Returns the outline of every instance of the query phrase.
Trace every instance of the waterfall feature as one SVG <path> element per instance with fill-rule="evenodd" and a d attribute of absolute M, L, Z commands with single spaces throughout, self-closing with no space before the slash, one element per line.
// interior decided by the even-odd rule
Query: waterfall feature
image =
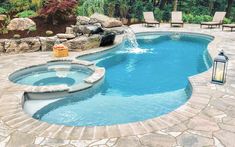
<path fill-rule="evenodd" d="M 133 30 L 129 27 L 125 26 L 125 31 L 124 29 L 125 35 L 125 37 L 127 41 L 131 44 L 131 48 L 130 48 L 126 51 L 128 51 L 128 53 L 138 54 L 147 53 L 151 53 L 151 49 L 144 49 L 140 48 L 136 38 L 136 36 Z"/>
<path fill-rule="evenodd" d="M 137 41 L 136 36 L 133 30 L 129 27 L 125 27 L 125 36 L 126 38 L 130 43 L 132 47 L 132 48 L 137 49 L 139 48 L 138 42 Z"/>

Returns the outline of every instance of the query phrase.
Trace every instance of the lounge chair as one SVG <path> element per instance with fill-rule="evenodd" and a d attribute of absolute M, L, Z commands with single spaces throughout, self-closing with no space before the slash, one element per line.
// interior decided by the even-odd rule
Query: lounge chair
<path fill-rule="evenodd" d="M 173 11 L 171 14 L 171 23 L 170 21 L 171 27 L 174 26 L 179 26 L 179 25 L 183 27 L 184 25 L 184 23 L 182 19 L 182 12 L 180 11 Z"/>
<path fill-rule="evenodd" d="M 143 12 L 145 26 L 154 25 L 156 26 L 157 24 L 159 28 L 160 24 L 154 17 L 153 12 Z"/>
<path fill-rule="evenodd" d="M 230 28 L 232 33 L 233 29 L 234 27 L 235 29 L 235 24 L 223 24 L 222 29 L 223 31 L 225 27 L 226 28 Z"/>
<path fill-rule="evenodd" d="M 203 25 L 209 26 L 207 27 L 210 28 L 208 27 L 212 28 L 214 26 L 219 27 L 219 29 L 221 24 L 222 26 L 224 18 L 226 14 L 226 12 L 216 12 L 214 15 L 213 20 L 210 22 L 201 22 L 200 28 L 201 26 L 201 29 Z"/>

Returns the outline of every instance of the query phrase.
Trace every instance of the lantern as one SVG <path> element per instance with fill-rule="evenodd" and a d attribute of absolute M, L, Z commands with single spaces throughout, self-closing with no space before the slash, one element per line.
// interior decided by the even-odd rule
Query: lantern
<path fill-rule="evenodd" d="M 223 84 L 225 83 L 226 79 L 227 69 L 228 57 L 225 55 L 223 50 L 221 51 L 220 52 L 217 57 L 215 57 L 213 65 L 212 81 L 212 83 Z"/>

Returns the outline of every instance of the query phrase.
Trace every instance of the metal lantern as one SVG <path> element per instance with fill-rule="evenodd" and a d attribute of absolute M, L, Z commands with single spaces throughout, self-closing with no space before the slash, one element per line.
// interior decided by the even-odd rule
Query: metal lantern
<path fill-rule="evenodd" d="M 214 83 L 220 84 L 224 84 L 226 80 L 227 69 L 228 57 L 225 55 L 223 50 L 221 51 L 220 52 L 217 57 L 215 57 L 213 65 L 212 81 Z"/>

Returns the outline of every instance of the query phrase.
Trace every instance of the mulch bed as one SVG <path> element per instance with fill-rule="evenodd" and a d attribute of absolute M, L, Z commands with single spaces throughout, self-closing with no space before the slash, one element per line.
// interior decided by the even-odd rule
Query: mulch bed
<path fill-rule="evenodd" d="M 60 24 L 56 25 L 54 25 L 46 23 L 44 19 L 40 17 L 30 18 L 36 23 L 37 29 L 37 30 L 33 32 L 27 31 L 10 31 L 6 34 L 0 34 L 0 39 L 7 39 L 14 38 L 12 37 L 16 34 L 18 34 L 22 37 L 20 38 L 32 37 L 41 36 L 45 36 L 46 38 L 46 31 L 51 30 L 49 31 L 53 31 L 54 34 L 63 33 L 65 33 L 66 27 L 68 27 L 75 24 L 76 22 L 76 17 L 74 16 L 69 18 L 68 19 L 68 20 L 64 22 L 60 22 Z M 1 23 L 2 23 L 0 20 L 0 27 L 2 26 Z"/>

